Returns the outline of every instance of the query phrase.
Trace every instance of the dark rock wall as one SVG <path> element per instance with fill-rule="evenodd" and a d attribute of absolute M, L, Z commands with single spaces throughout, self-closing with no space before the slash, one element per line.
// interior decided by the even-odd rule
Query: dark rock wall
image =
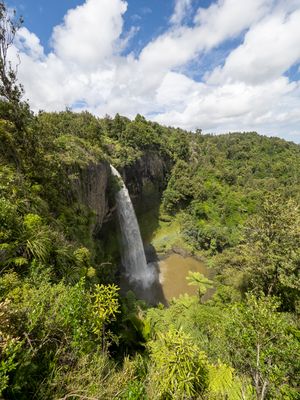
<path fill-rule="evenodd" d="M 78 201 L 92 210 L 95 216 L 95 222 L 93 228 L 99 230 L 108 211 L 108 187 L 110 172 L 109 164 L 105 162 L 100 162 L 96 164 L 91 164 L 87 167 L 79 171 L 77 179 L 73 181 L 74 194 Z"/>
<path fill-rule="evenodd" d="M 150 151 L 146 153 L 132 165 L 124 168 L 122 175 L 132 197 L 139 197 L 143 195 L 146 187 L 152 186 L 158 192 L 162 192 L 166 185 L 168 176 L 172 167 L 172 163 L 170 159 L 163 157 L 158 153 L 153 151 Z"/>
<path fill-rule="evenodd" d="M 166 185 L 168 176 L 172 166 L 171 159 L 164 158 L 155 152 L 147 152 L 132 165 L 126 167 L 120 171 L 135 205 L 142 204 L 146 204 L 147 200 L 151 203 L 153 197 L 158 198 Z M 99 231 L 103 223 L 110 219 L 113 214 L 114 208 L 114 204 L 113 199 L 109 198 L 110 168 L 108 162 L 100 162 L 96 164 L 91 164 L 87 167 L 82 169 L 77 173 L 77 177 L 73 182 L 73 188 L 76 199 L 94 212 L 95 216 L 95 224 L 91 229 Z"/>

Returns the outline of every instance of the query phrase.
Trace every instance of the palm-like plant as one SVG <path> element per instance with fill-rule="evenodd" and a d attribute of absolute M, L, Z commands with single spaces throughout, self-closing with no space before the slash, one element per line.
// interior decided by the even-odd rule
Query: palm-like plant
<path fill-rule="evenodd" d="M 195 272 L 189 271 L 189 273 L 187 277 L 186 278 L 188 282 L 188 285 L 198 286 L 198 292 L 200 300 L 202 296 L 206 293 L 208 289 L 213 287 L 213 281 L 212 281 L 199 272 Z"/>

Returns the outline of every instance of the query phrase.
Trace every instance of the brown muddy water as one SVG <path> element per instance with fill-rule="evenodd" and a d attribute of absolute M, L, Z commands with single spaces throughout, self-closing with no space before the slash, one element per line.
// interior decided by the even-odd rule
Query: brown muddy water
<path fill-rule="evenodd" d="M 159 262 L 159 280 L 164 296 L 168 302 L 173 298 L 177 298 L 181 295 L 185 293 L 192 296 L 197 294 L 197 287 L 192 285 L 188 285 L 188 281 L 186 279 L 189 271 L 202 273 L 205 277 L 211 277 L 211 270 L 208 269 L 203 262 L 197 260 L 191 257 L 185 257 L 174 253 Z M 210 289 L 205 296 L 207 298 L 213 293 L 213 289 Z"/>
<path fill-rule="evenodd" d="M 152 305 L 157 305 L 159 302 L 167 306 L 173 298 L 177 298 L 181 295 L 187 294 L 191 296 L 198 296 L 197 287 L 189 285 L 186 279 L 189 271 L 202 273 L 205 277 L 212 278 L 213 272 L 206 267 L 204 263 L 192 257 L 184 257 L 176 253 L 172 253 L 155 263 L 148 264 L 148 266 L 154 270 L 154 274 L 156 278 L 149 288 L 140 287 L 129 282 L 125 275 L 122 275 L 120 285 L 123 293 L 129 290 L 133 290 L 136 294 L 138 298 L 143 300 Z M 210 298 L 214 292 L 214 289 L 208 289 L 207 293 L 202 298 L 202 302 Z"/>

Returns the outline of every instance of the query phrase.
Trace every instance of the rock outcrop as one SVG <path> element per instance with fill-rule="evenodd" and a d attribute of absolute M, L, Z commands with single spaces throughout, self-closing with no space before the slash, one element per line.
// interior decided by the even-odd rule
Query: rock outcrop
<path fill-rule="evenodd" d="M 109 164 L 105 162 L 100 162 L 96 164 L 91 164 L 79 171 L 77 179 L 73 180 L 73 186 L 75 195 L 79 202 L 88 207 L 95 215 L 95 221 L 92 229 L 100 229 L 108 210 L 108 188 L 110 172 Z"/>
<path fill-rule="evenodd" d="M 131 195 L 135 197 L 143 195 L 146 187 L 150 185 L 154 187 L 152 188 L 160 193 L 166 186 L 168 176 L 172 166 L 171 160 L 165 157 L 162 157 L 159 153 L 152 151 L 148 151 L 131 166 L 126 166 L 123 171 L 123 177 Z"/>
<path fill-rule="evenodd" d="M 114 204 L 110 204 L 109 199 L 110 169 L 108 163 L 104 161 L 96 164 L 90 164 L 86 167 L 81 169 L 76 173 L 77 177 L 73 181 L 73 189 L 76 199 L 81 203 L 88 207 L 95 215 L 95 222 L 91 229 L 99 231 L 103 223 L 110 219 L 111 215 L 113 214 Z M 159 197 L 166 184 L 167 178 L 173 163 L 168 159 L 161 157 L 158 153 L 151 151 L 146 153 L 132 165 L 126 167 L 120 171 L 131 196 L 136 204 L 139 203 L 151 202 L 152 196 Z"/>

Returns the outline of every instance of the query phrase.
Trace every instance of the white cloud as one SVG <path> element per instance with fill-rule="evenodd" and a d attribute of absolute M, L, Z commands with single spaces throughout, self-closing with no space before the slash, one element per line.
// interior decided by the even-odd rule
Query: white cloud
<path fill-rule="evenodd" d="M 228 80 L 238 80 L 254 84 L 274 79 L 282 74 L 292 65 L 300 60 L 300 9 L 299 9 L 287 15 L 282 12 L 268 16 L 255 25 L 245 36 L 244 43 L 231 52 L 225 63 L 224 67 L 219 67 L 210 75 L 209 80 L 216 83 Z"/>
<path fill-rule="evenodd" d="M 178 24 L 182 23 L 182 22 L 188 13 L 190 10 L 191 12 L 192 4 L 192 0 L 176 0 L 175 3 L 174 13 L 173 14 L 170 19 L 170 22 L 174 24 Z"/>
<path fill-rule="evenodd" d="M 204 44 L 206 49 L 209 49 L 217 45 L 223 41 L 234 37 L 244 30 L 249 28 L 254 23 L 260 19 L 264 15 L 269 12 L 273 4 L 273 0 L 253 0 L 249 1 L 231 0 L 220 0 L 216 3 L 213 3 L 208 9 L 199 8 L 199 9 L 195 17 L 195 23 L 201 27 L 201 33 L 205 38 Z"/>
<path fill-rule="evenodd" d="M 120 36 L 122 32 L 123 22 L 122 16 L 125 12 L 128 4 L 121 0 L 87 0 L 85 4 L 69 11 L 65 16 L 63 24 L 55 27 L 53 33 L 52 42 L 55 53 L 60 58 L 66 62 L 72 62 L 82 67 L 92 69 L 108 58 L 112 56 L 115 50 L 114 43 Z"/>
<path fill-rule="evenodd" d="M 219 45 L 226 40 L 234 37 L 246 29 L 258 19 L 268 10 L 271 4 L 271 0 L 252 0 L 248 2 L 242 2 L 239 0 L 221 0 L 206 9 L 200 8 L 195 18 L 195 27 L 177 26 L 148 44 L 141 53 L 140 60 L 148 68 L 153 65 L 158 66 L 163 71 L 183 65 L 195 57 L 202 51 L 207 51 Z"/>
<path fill-rule="evenodd" d="M 21 51 L 21 64 L 19 68 L 19 76 L 34 109 L 59 110 L 71 105 L 86 104 L 85 108 L 98 115 L 118 113 L 132 117 L 138 112 L 168 125 L 174 125 L 189 129 L 201 128 L 205 131 L 248 130 L 257 130 L 263 133 L 285 135 L 289 133 L 300 139 L 300 91 L 299 82 L 291 82 L 282 74 L 300 60 L 299 40 L 300 0 L 253 0 L 249 1 L 233 0 L 219 0 L 206 9 L 199 8 L 195 14 L 193 25 L 188 27 L 182 23 L 193 2 L 189 0 L 177 0 L 170 21 L 173 25 L 143 48 L 139 56 L 132 54 L 124 56 L 122 52 L 138 29 L 134 27 L 127 33 L 123 31 L 123 21 L 128 3 L 122 0 L 86 0 L 85 4 L 67 12 L 63 24 L 54 28 L 52 38 L 53 50 L 46 56 L 37 36 L 22 27 L 15 42 Z M 188 70 L 188 63 L 198 60 L 204 52 L 210 52 L 228 40 L 238 36 L 242 37 L 242 43 L 231 51 L 224 63 L 208 73 L 202 82 L 197 82 L 182 72 Z"/>
<path fill-rule="evenodd" d="M 20 51 L 24 53 L 29 55 L 33 60 L 37 60 L 43 58 L 44 56 L 44 51 L 42 46 L 41 46 L 39 38 L 34 34 L 29 31 L 26 27 L 21 27 L 17 33 L 15 40 L 15 42 Z"/>
<path fill-rule="evenodd" d="M 173 72 L 169 72 L 164 78 L 161 84 L 156 93 L 156 99 L 157 103 L 161 105 L 162 108 L 178 110 L 179 112 L 184 110 L 187 103 L 190 103 L 199 97 L 205 95 L 205 85 L 202 83 L 197 83 L 191 79 L 182 74 Z"/>
<path fill-rule="evenodd" d="M 294 124 L 300 124 L 299 95 L 299 84 L 289 82 L 286 77 L 279 77 L 278 79 L 258 85 L 249 85 L 243 82 L 227 83 L 220 85 L 199 84 L 191 80 L 185 82 L 185 88 L 180 87 L 180 94 L 182 101 L 180 105 L 173 103 L 166 111 L 155 118 L 159 122 L 166 124 L 172 123 L 177 126 L 181 126 L 187 129 L 198 127 L 204 128 L 208 131 L 247 130 L 259 129 L 264 133 L 272 133 L 275 120 L 278 130 L 288 122 Z M 161 105 L 165 105 L 168 94 L 164 97 L 169 86 L 162 85 L 158 100 L 164 99 Z M 178 77 L 178 82 L 182 85 L 184 81 L 182 77 Z"/>

